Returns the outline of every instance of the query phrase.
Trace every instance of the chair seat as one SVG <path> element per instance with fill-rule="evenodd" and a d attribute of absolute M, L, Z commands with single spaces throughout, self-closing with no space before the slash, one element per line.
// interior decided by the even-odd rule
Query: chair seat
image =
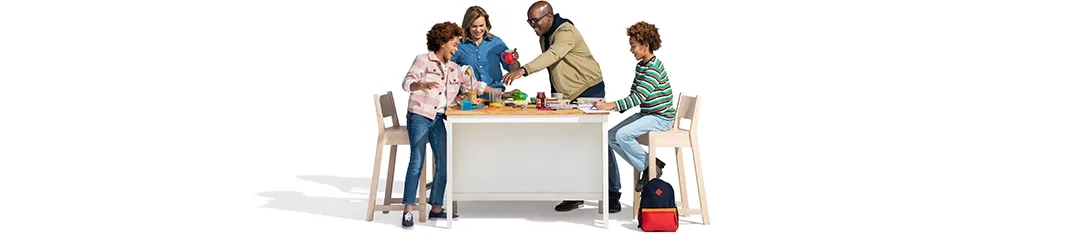
<path fill-rule="evenodd" d="M 396 126 L 390 127 L 385 129 L 385 145 L 409 145 L 409 139 L 407 130 L 406 126 Z"/>
<path fill-rule="evenodd" d="M 638 142 L 643 145 L 650 145 L 652 141 L 655 147 L 690 147 L 691 145 L 690 132 L 682 129 L 672 129 L 665 131 L 652 131 L 637 138 Z"/>

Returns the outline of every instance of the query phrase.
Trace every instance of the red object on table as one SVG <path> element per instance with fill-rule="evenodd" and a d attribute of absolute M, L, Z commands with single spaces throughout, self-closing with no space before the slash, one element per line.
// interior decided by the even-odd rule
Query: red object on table
<path fill-rule="evenodd" d="M 544 108 L 548 108 L 548 106 L 546 104 L 546 97 L 544 92 L 538 92 L 537 96 L 536 97 L 536 107 L 540 109 Z"/>

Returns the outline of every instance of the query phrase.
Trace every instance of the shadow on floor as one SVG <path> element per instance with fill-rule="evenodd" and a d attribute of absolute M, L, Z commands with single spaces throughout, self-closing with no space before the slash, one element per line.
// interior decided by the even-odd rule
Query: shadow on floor
<path fill-rule="evenodd" d="M 362 221 L 366 222 L 366 216 L 369 198 L 370 178 L 354 178 L 317 175 L 298 176 L 299 179 L 330 185 L 344 192 L 356 194 L 358 196 L 336 197 L 310 196 L 298 191 L 271 191 L 258 193 L 259 196 L 269 198 L 262 208 L 290 211 L 324 216 Z M 375 210 L 373 222 L 395 226 L 399 226 L 401 221 L 401 211 L 395 211 L 385 214 Z M 376 198 L 377 204 L 383 204 L 385 184 L 383 178 L 378 186 L 380 188 Z M 395 181 L 393 189 L 396 193 L 392 197 L 400 197 L 403 189 L 403 181 Z M 416 225 L 425 225 L 422 223 L 418 223 L 416 214 Z"/>
<path fill-rule="evenodd" d="M 282 210 L 354 220 L 365 221 L 369 198 L 370 178 L 357 178 L 326 175 L 300 175 L 298 179 L 329 185 L 341 191 L 358 195 L 347 197 L 332 197 L 310 196 L 298 191 L 274 191 L 258 193 L 259 196 L 271 198 L 262 208 Z M 554 201 L 464 201 L 458 202 L 461 219 L 473 218 L 490 219 L 520 219 L 537 222 L 561 222 L 574 223 L 589 226 L 599 226 L 603 225 L 596 201 L 586 201 L 583 208 L 565 212 L 555 211 L 553 207 L 560 202 Z M 630 199 L 626 202 L 622 199 L 622 212 L 610 214 L 610 220 L 617 220 L 631 229 L 638 230 L 632 218 L 632 208 Z M 374 211 L 374 222 L 388 225 L 399 226 L 401 211 L 393 211 L 386 214 L 379 211 Z M 396 180 L 393 184 L 394 197 L 401 197 L 403 189 L 403 180 Z M 378 205 L 383 203 L 385 186 L 384 179 L 381 179 L 376 199 Z M 434 226 L 439 221 L 416 222 L 416 226 Z"/>
<path fill-rule="evenodd" d="M 586 202 L 582 208 L 566 212 L 559 212 L 554 210 L 554 206 L 560 202 L 548 201 L 463 201 L 458 203 L 461 219 L 473 218 L 490 219 L 521 219 L 536 222 L 565 222 L 579 224 L 587 226 L 599 226 L 603 225 L 602 216 L 598 211 L 597 202 Z M 616 220 L 622 222 L 627 221 L 631 222 L 631 207 L 623 204 L 623 211 L 618 213 L 612 213 L 608 216 L 611 221 Z"/>

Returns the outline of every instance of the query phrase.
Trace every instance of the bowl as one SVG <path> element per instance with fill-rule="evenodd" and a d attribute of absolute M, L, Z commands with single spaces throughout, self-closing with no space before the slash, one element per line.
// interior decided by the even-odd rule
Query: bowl
<path fill-rule="evenodd" d="M 587 107 L 591 106 L 598 101 L 601 101 L 605 99 L 603 98 L 577 98 L 576 100 L 581 108 L 584 106 L 588 106 Z"/>

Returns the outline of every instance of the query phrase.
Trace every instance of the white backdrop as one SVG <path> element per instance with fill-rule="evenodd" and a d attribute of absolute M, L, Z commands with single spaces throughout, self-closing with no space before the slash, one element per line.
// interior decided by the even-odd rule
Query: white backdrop
<path fill-rule="evenodd" d="M 555 10 L 576 23 L 604 71 L 610 99 L 627 95 L 633 64 L 624 29 L 641 19 L 659 26 L 664 45 L 656 54 L 665 61 L 675 91 L 703 95 L 701 134 L 712 225 L 685 224 L 684 231 L 736 233 L 1074 233 L 1074 159 L 1076 52 L 1072 4 L 1064 1 L 661 1 L 552 1 Z M 362 222 L 376 135 L 371 95 L 393 90 L 401 112 L 407 97 L 399 85 L 414 56 L 424 52 L 424 34 L 435 22 L 460 22 L 467 6 L 482 5 L 491 15 L 493 30 L 528 61 L 539 53 L 537 38 L 525 22 L 528 1 L 230 1 L 5 1 L 0 4 L 0 198 L 1 233 L 48 233 L 98 231 L 129 233 L 241 232 L 246 233 L 347 233 L 397 229 L 399 214 L 378 215 L 375 223 Z M 457 227 L 471 231 L 534 227 L 550 230 L 597 230 L 551 219 L 540 222 L 509 217 Z M 512 87 L 532 92 L 549 89 L 544 71 L 521 80 Z M 521 212 L 551 213 L 552 203 L 526 203 Z M 630 212 L 623 212 L 611 231 L 631 231 Z M 620 160 L 627 192 L 630 166 Z M 614 124 L 627 115 L 613 115 Z"/>

